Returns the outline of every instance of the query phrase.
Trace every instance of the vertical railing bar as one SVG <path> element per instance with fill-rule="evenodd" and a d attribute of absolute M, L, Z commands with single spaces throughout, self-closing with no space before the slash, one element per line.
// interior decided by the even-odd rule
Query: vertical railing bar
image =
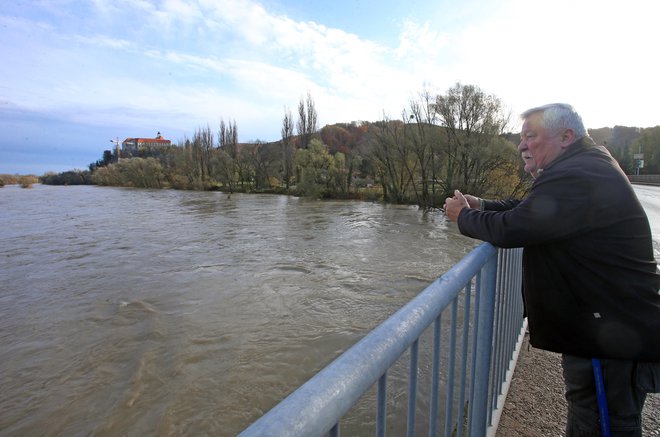
<path fill-rule="evenodd" d="M 493 299 L 493 334 L 490 369 L 490 374 L 488 396 L 488 405 L 489 411 L 493 409 L 496 403 L 498 390 L 497 387 L 497 382 L 499 378 L 499 373 L 500 353 L 498 338 L 500 334 L 500 320 L 501 314 L 500 310 L 501 304 L 501 300 L 498 291 L 501 287 L 502 279 L 502 263 L 501 250 L 499 250 L 495 256 L 497 260 L 495 283 Z M 491 425 L 491 416 L 489 413 L 487 425 Z"/>
<path fill-rule="evenodd" d="M 502 392 L 502 380 L 506 349 L 506 342 L 503 337 L 507 334 L 503 334 L 505 325 L 505 296 L 503 292 L 506 288 L 507 280 L 505 263 L 506 265 L 507 251 L 499 248 L 498 253 L 500 257 L 499 267 L 501 275 L 498 282 L 498 287 L 496 291 L 497 295 L 497 315 L 496 319 L 497 329 L 497 334 L 495 334 L 495 339 L 497 346 L 497 373 L 495 378 L 493 378 L 495 386 L 494 389 L 495 396 L 493 396 L 493 410 L 496 406 L 498 397 Z"/>
<path fill-rule="evenodd" d="M 428 398 L 429 404 L 429 436 L 435 437 L 444 423 L 445 436 L 459 437 L 468 436 L 484 436 L 487 425 L 493 423 L 494 410 L 499 408 L 498 400 L 503 392 L 506 377 L 510 375 L 513 347 L 517 344 L 519 331 L 514 328 L 524 322 L 521 309 L 524 305 L 521 290 L 521 250 L 500 249 L 493 251 L 492 245 L 471 273 L 472 277 L 465 282 L 462 290 L 455 291 L 438 307 L 445 308 L 451 302 L 452 318 L 448 345 L 449 355 L 446 359 L 442 350 L 443 341 L 442 316 L 440 309 L 423 323 L 425 327 L 430 327 L 430 323 L 434 323 L 432 361 L 431 392 Z M 416 427 L 416 409 L 419 390 L 419 353 L 421 330 L 406 342 L 410 353 L 407 410 L 407 436 L 414 436 Z M 387 428 L 387 374 L 389 370 L 380 369 L 377 385 L 376 435 L 385 437 Z M 323 427 L 332 425 L 326 435 L 333 437 L 340 437 L 341 415 L 327 415 L 334 420 Z M 447 367 L 446 401 L 444 418 L 441 407 L 443 372 L 442 367 Z M 289 396 L 294 400 L 282 407 L 277 406 L 277 412 L 291 410 L 289 405 L 300 404 L 304 398 Z M 263 423 L 269 423 L 263 420 L 255 426 L 251 426 L 244 435 L 259 435 L 254 432 Z M 297 393 L 306 391 L 314 392 L 313 385 L 305 384 Z M 458 326 L 462 324 L 461 349 L 458 349 Z M 322 373 L 332 375 L 337 367 L 333 365 Z M 447 359 L 447 366 L 441 364 Z M 463 305 L 459 314 L 459 304 Z M 285 417 L 298 417 L 291 414 Z M 267 420 L 274 416 L 270 413 Z M 459 316 L 463 317 L 461 324 Z"/>
<path fill-rule="evenodd" d="M 506 256 L 503 249 L 499 249 L 497 255 L 498 260 L 497 267 L 497 275 L 495 291 L 495 321 L 494 326 L 495 332 L 493 336 L 494 341 L 493 364 L 493 376 L 491 380 L 491 394 L 490 401 L 491 403 L 490 412 L 497 406 L 497 400 L 498 396 L 501 392 L 502 365 L 504 352 L 502 338 L 503 322 L 502 324 L 504 301 L 502 293 L 506 280 L 506 276 L 504 268 L 504 261 Z M 487 424 L 491 424 L 492 415 L 489 415 Z"/>
<path fill-rule="evenodd" d="M 508 342 L 507 345 L 507 352 L 506 356 L 507 362 L 505 373 L 510 370 L 512 354 L 516 343 L 516 338 L 514 326 L 515 322 L 514 315 L 514 295 L 513 291 L 514 281 L 513 268 L 514 268 L 512 260 L 513 254 L 510 248 L 507 252 L 507 278 L 506 301 L 506 323 L 507 321 L 506 329 Z"/>
<path fill-rule="evenodd" d="M 432 381 L 431 396 L 429 416 L 429 437 L 434 437 L 437 435 L 439 407 L 439 393 L 441 341 L 441 317 L 442 313 L 439 314 L 434 323 L 433 339 L 432 362 Z"/>
<path fill-rule="evenodd" d="M 482 436 L 486 434 L 488 399 L 489 373 L 491 366 L 491 359 L 493 331 L 493 310 L 497 271 L 497 256 L 492 256 L 482 268 L 482 279 L 483 283 L 482 296 L 478 316 L 481 320 L 477 339 L 476 352 L 478 356 L 477 361 L 477 368 L 474 381 L 475 387 L 473 402 L 478 403 L 474 409 L 472 428 L 471 435 Z"/>
<path fill-rule="evenodd" d="M 506 301 L 505 305 L 506 315 L 506 333 L 507 331 L 506 363 L 505 374 L 502 381 L 503 383 L 506 377 L 506 373 L 510 370 L 512 354 L 514 350 L 517 338 L 517 336 L 514 332 L 514 325 L 515 321 L 513 316 L 515 307 L 514 306 L 514 293 L 513 258 L 513 253 L 511 249 L 507 249 L 507 264 L 506 262 L 507 276 Z"/>
<path fill-rule="evenodd" d="M 416 407 L 415 409 L 417 394 L 418 362 L 418 358 L 419 338 L 412 343 L 410 350 L 410 362 L 408 406 L 407 419 L 407 437 L 414 437 L 415 433 L 415 425 Z"/>
<path fill-rule="evenodd" d="M 387 376 L 387 371 L 378 379 L 377 398 L 377 406 L 376 429 L 376 437 L 385 437 L 386 433 L 386 418 L 387 414 L 386 410 Z"/>
<path fill-rule="evenodd" d="M 451 435 L 452 417 L 454 382 L 456 346 L 457 326 L 457 304 L 458 296 L 452 300 L 451 312 L 452 316 L 451 326 L 450 345 L 447 380 L 445 418 L 445 436 Z"/>
<path fill-rule="evenodd" d="M 472 362 L 470 380 L 471 380 L 468 410 L 468 435 L 471 435 L 475 393 L 475 377 L 477 357 L 476 348 L 477 350 L 477 341 L 479 330 L 479 322 L 480 320 L 478 316 L 479 312 L 482 292 L 481 275 L 482 270 L 480 269 L 475 278 L 475 307 L 474 311 L 475 315 L 475 320 L 473 328 L 472 355 Z"/>
<path fill-rule="evenodd" d="M 465 288 L 464 307 L 463 311 L 464 315 L 461 366 L 461 376 L 458 407 L 459 411 L 457 424 L 457 437 L 462 437 L 463 433 L 463 425 L 466 414 L 466 410 L 464 404 L 465 400 L 468 350 L 470 311 L 471 289 L 471 280 Z"/>
<path fill-rule="evenodd" d="M 507 331 L 508 321 L 508 311 L 507 302 L 508 290 L 510 286 L 509 265 L 510 252 L 506 249 L 500 249 L 502 254 L 501 261 L 503 275 L 501 284 L 497 292 L 499 296 L 501 317 L 500 315 L 500 331 L 503 335 L 497 340 L 501 343 L 499 355 L 500 354 L 499 372 L 497 380 L 497 396 L 494 397 L 493 409 L 491 411 L 491 424 L 492 422 L 492 413 L 497 407 L 497 401 L 499 397 L 503 392 L 504 387 L 503 383 L 505 379 L 508 366 L 509 344 L 509 339 L 510 335 Z"/>

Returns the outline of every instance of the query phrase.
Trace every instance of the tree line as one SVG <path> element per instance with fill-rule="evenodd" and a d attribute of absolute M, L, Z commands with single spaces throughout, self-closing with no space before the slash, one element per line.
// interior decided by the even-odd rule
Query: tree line
<path fill-rule="evenodd" d="M 221 190 L 229 192 L 269 192 L 321 198 L 350 198 L 380 200 L 387 202 L 416 204 L 423 208 L 439 207 L 455 188 L 480 196 L 521 197 L 528 188 L 530 180 L 523 170 L 517 149 L 518 135 L 508 133 L 510 119 L 500 99 L 483 91 L 477 86 L 457 83 L 443 94 L 434 95 L 425 89 L 409 101 L 399 118 L 393 119 L 385 114 L 376 122 L 339 123 L 318 128 L 318 114 L 311 93 L 300 99 L 295 117 L 289 108 L 284 109 L 280 140 L 268 143 L 259 141 L 239 144 L 237 121 L 221 119 L 216 132 L 208 126 L 197 128 L 192 137 L 179 140 L 176 146 L 143 148 L 131 156 L 118 155 L 107 149 L 101 159 L 90 165 L 89 171 L 78 177 L 82 181 L 99 185 L 202 190 Z M 646 130 L 638 138 L 650 148 L 660 146 L 660 135 Z M 44 176 L 44 183 L 71 183 L 75 172 Z M 622 157 L 636 147 L 636 139 L 614 156 L 625 163 Z M 646 170 L 657 168 L 654 154 L 648 153 Z"/>

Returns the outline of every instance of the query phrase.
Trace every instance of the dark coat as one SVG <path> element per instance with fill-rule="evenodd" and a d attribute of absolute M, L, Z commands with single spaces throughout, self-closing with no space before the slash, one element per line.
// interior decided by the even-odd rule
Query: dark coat
<path fill-rule="evenodd" d="M 587 137 L 575 142 L 543 171 L 534 183 L 528 197 L 521 201 L 485 201 L 485 211 L 466 208 L 459 214 L 458 225 L 462 234 L 503 247 L 524 247 L 523 264 L 523 287 L 532 345 L 545 350 L 586 357 L 632 359 L 660 361 L 660 278 L 654 258 L 651 233 L 647 217 L 626 176 L 606 149 L 596 145 Z"/>

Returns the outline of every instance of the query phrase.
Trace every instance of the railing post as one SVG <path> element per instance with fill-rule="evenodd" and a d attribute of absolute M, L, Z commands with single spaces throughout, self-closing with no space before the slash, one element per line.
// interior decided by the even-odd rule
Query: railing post
<path fill-rule="evenodd" d="M 476 364 L 474 386 L 474 396 L 473 400 L 474 405 L 471 432 L 471 436 L 486 436 L 488 413 L 488 393 L 492 351 L 494 311 L 498 257 L 496 252 L 483 267 L 481 278 L 480 302 L 478 318 L 480 319 L 476 347 Z"/>

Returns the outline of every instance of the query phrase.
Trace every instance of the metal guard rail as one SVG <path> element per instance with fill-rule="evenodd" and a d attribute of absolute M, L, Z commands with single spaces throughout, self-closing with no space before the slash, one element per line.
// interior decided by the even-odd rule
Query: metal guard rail
<path fill-rule="evenodd" d="M 405 351 L 409 350 L 407 436 L 415 435 L 420 336 L 428 327 L 433 329 L 431 388 L 427 429 L 429 436 L 439 435 L 440 419 L 444 419 L 444 436 L 479 436 L 494 435 L 526 325 L 523 317 L 521 287 L 521 267 L 522 249 L 498 249 L 484 242 L 398 311 L 242 432 L 240 437 L 289 436 L 339 436 L 340 420 L 373 385 L 377 383 L 375 435 L 384 437 L 387 425 L 386 391 L 388 370 Z M 445 403 L 444 415 L 439 411 L 441 363 L 440 341 L 447 341 L 442 332 L 441 317 L 445 309 L 451 309 L 452 323 L 449 341 L 450 346 L 445 373 L 447 381 L 444 397 Z M 457 302 L 462 293 L 463 307 L 462 334 L 457 334 Z M 462 335 L 461 350 L 457 350 L 457 335 Z M 460 368 L 457 376 L 454 369 L 460 358 Z"/>

